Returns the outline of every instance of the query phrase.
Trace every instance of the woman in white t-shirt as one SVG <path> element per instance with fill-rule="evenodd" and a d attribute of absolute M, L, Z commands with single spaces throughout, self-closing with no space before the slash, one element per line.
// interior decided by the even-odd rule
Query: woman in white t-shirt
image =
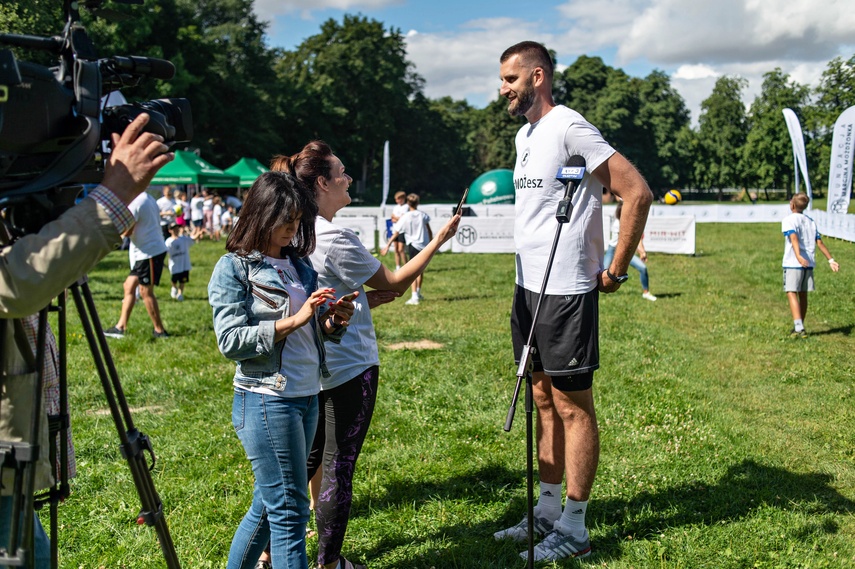
<path fill-rule="evenodd" d="M 317 275 L 305 258 L 315 248 L 314 221 L 317 208 L 310 190 L 292 176 L 281 172 L 266 172 L 255 181 L 243 208 L 245 220 L 230 236 L 225 247 L 229 252 L 218 261 L 207 288 L 219 350 L 235 363 L 232 423 L 250 461 L 255 478 L 252 503 L 233 537 L 226 569 L 241 569 L 254 566 L 268 541 L 277 566 L 307 568 L 306 525 L 309 518 L 306 461 L 318 419 L 318 395 L 321 374 L 326 373 L 324 339 L 339 341 L 353 312 L 353 304 L 342 300 L 326 310 L 326 303 L 335 300 L 333 289 L 317 287 Z"/>
<path fill-rule="evenodd" d="M 649 279 L 648 270 L 646 264 L 647 258 L 647 254 L 643 244 L 643 236 L 637 248 L 637 255 L 634 255 L 630 262 L 630 266 L 638 270 L 642 289 L 642 297 L 647 300 L 656 301 L 657 297 L 653 295 L 649 292 Z M 616 207 L 615 214 L 610 229 L 610 239 L 607 250 L 605 254 L 603 267 L 610 267 L 619 238 L 620 222 L 621 211 L 623 202 L 619 200 Z"/>
<path fill-rule="evenodd" d="M 330 377 L 322 378 L 318 429 L 309 457 L 309 475 L 312 479 L 318 535 L 318 564 L 328 569 L 335 568 L 340 560 L 342 568 L 352 569 L 362 567 L 340 557 L 352 501 L 352 479 L 356 463 L 374 410 L 379 376 L 379 357 L 370 308 L 388 302 L 403 293 L 428 264 L 439 248 L 455 234 L 460 217 L 452 217 L 422 251 L 394 273 L 372 256 L 353 231 L 333 224 L 334 215 L 352 201 L 347 190 L 352 181 L 341 161 L 323 141 L 312 141 L 294 156 L 277 156 L 270 168 L 292 173 L 315 192 L 319 214 L 316 220 L 317 245 L 311 257 L 312 265 L 319 273 L 319 284 L 342 292 L 357 291 L 354 313 L 342 342 L 328 347 L 327 360 Z M 363 284 L 376 290 L 365 294 Z"/>

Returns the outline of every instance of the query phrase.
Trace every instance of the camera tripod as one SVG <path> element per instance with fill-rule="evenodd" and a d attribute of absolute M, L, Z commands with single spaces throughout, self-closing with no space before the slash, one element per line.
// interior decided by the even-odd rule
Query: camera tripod
<path fill-rule="evenodd" d="M 141 504 L 136 523 L 154 526 L 168 568 L 181 569 L 163 513 L 163 507 L 151 476 L 156 460 L 149 438 L 135 427 L 95 306 L 86 275 L 68 288 L 72 296 L 93 357 L 119 438 L 121 454 L 128 463 Z M 67 407 L 66 292 L 58 297 L 56 308 L 50 308 L 58 313 L 58 331 L 60 395 L 60 416 L 51 418 L 54 431 L 58 431 L 62 457 L 59 482 L 42 496 L 34 497 L 35 466 L 39 453 L 38 444 L 0 442 L 7 463 L 12 462 L 15 468 L 14 501 L 12 511 L 8 549 L 4 551 L 0 543 L 0 566 L 34 567 L 34 549 L 33 522 L 34 510 L 46 502 L 50 503 L 51 537 L 51 567 L 58 568 L 57 541 L 57 503 L 68 495 L 67 472 L 67 436 L 69 425 Z M 31 441 L 38 441 L 39 424 L 42 419 L 41 399 L 43 379 L 42 369 L 45 353 L 48 307 L 40 312 L 37 333 L 36 358 L 32 360 L 32 352 L 20 333 L 22 328 L 16 324 L 16 340 L 28 363 L 36 363 L 32 368 L 37 370 L 34 397 L 34 411 L 31 418 Z M 50 441 L 51 467 L 55 472 L 56 442 Z M 147 463 L 146 452 L 151 459 L 151 465 Z M 3 326 L 3 335 L 8 327 Z"/>

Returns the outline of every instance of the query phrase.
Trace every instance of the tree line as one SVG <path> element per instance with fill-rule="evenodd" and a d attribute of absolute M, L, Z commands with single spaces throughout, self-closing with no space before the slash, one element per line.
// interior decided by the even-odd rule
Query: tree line
<path fill-rule="evenodd" d="M 168 59 L 176 65 L 176 75 L 171 81 L 147 80 L 124 94 L 130 101 L 183 96 L 192 102 L 195 136 L 192 144 L 208 162 L 224 167 L 247 155 L 265 162 L 275 154 L 294 154 L 311 138 L 326 140 L 344 161 L 355 182 L 354 195 L 372 204 L 380 199 L 383 141 L 391 140 L 393 190 L 413 191 L 430 201 L 451 200 L 480 173 L 497 168 L 513 168 L 515 153 L 512 139 L 524 120 L 508 116 L 503 97 L 480 109 L 450 97 L 431 99 L 423 94 L 424 81 L 407 58 L 406 41 L 400 30 L 364 16 L 350 14 L 324 22 L 318 31 L 291 51 L 266 45 L 266 25 L 254 13 L 252 0 L 146 0 L 142 6 L 110 5 L 108 19 L 84 11 L 82 18 L 100 56 L 137 55 Z M 855 56 L 830 60 L 816 88 L 798 84 L 779 68 L 765 73 L 761 91 L 747 110 L 742 97 L 748 82 L 738 76 L 720 76 L 708 98 L 703 101 L 697 128 L 692 128 L 688 109 L 666 73 L 656 69 L 644 78 L 632 77 L 597 58 L 584 55 L 554 77 L 555 102 L 574 108 L 600 129 L 607 140 L 636 164 L 658 196 L 672 188 L 690 188 L 721 197 L 724 188 L 792 189 L 794 172 L 790 142 L 781 110 L 793 108 L 804 129 L 812 185 L 818 195 L 827 187 L 832 127 L 840 112 L 855 104 Z M 54 36 L 62 29 L 61 2 L 54 0 L 22 0 L 0 5 L 0 31 Z M 23 53 L 22 59 L 46 63 L 44 54 Z"/>

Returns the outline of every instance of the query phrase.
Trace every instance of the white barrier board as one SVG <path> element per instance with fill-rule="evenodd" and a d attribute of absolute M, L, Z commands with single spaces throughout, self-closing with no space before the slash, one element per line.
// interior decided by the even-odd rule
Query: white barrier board
<path fill-rule="evenodd" d="M 377 217 L 341 217 L 337 216 L 333 218 L 332 222 L 338 226 L 353 230 L 359 238 L 361 243 L 370 251 L 374 250 L 376 246 L 375 239 L 375 234 L 377 223 Z"/>

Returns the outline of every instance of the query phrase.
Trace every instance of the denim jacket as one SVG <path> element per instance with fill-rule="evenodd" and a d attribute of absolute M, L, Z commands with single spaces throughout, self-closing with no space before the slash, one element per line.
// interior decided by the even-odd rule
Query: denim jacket
<path fill-rule="evenodd" d="M 219 350 L 225 357 L 236 362 L 235 381 L 248 386 L 259 386 L 279 391 L 283 391 L 288 378 L 281 375 L 282 349 L 287 338 L 274 343 L 274 323 L 290 313 L 290 298 L 276 270 L 266 261 L 261 253 L 255 251 L 245 257 L 232 253 L 225 254 L 216 265 L 208 285 L 209 302 L 213 308 L 213 322 Z M 317 319 L 327 311 L 320 307 L 310 324 L 315 332 L 316 343 L 320 356 L 321 373 L 328 378 L 324 340 L 339 343 L 345 327 L 327 335 Z M 290 257 L 301 282 L 309 294 L 317 289 L 317 274 L 304 259 Z"/>

